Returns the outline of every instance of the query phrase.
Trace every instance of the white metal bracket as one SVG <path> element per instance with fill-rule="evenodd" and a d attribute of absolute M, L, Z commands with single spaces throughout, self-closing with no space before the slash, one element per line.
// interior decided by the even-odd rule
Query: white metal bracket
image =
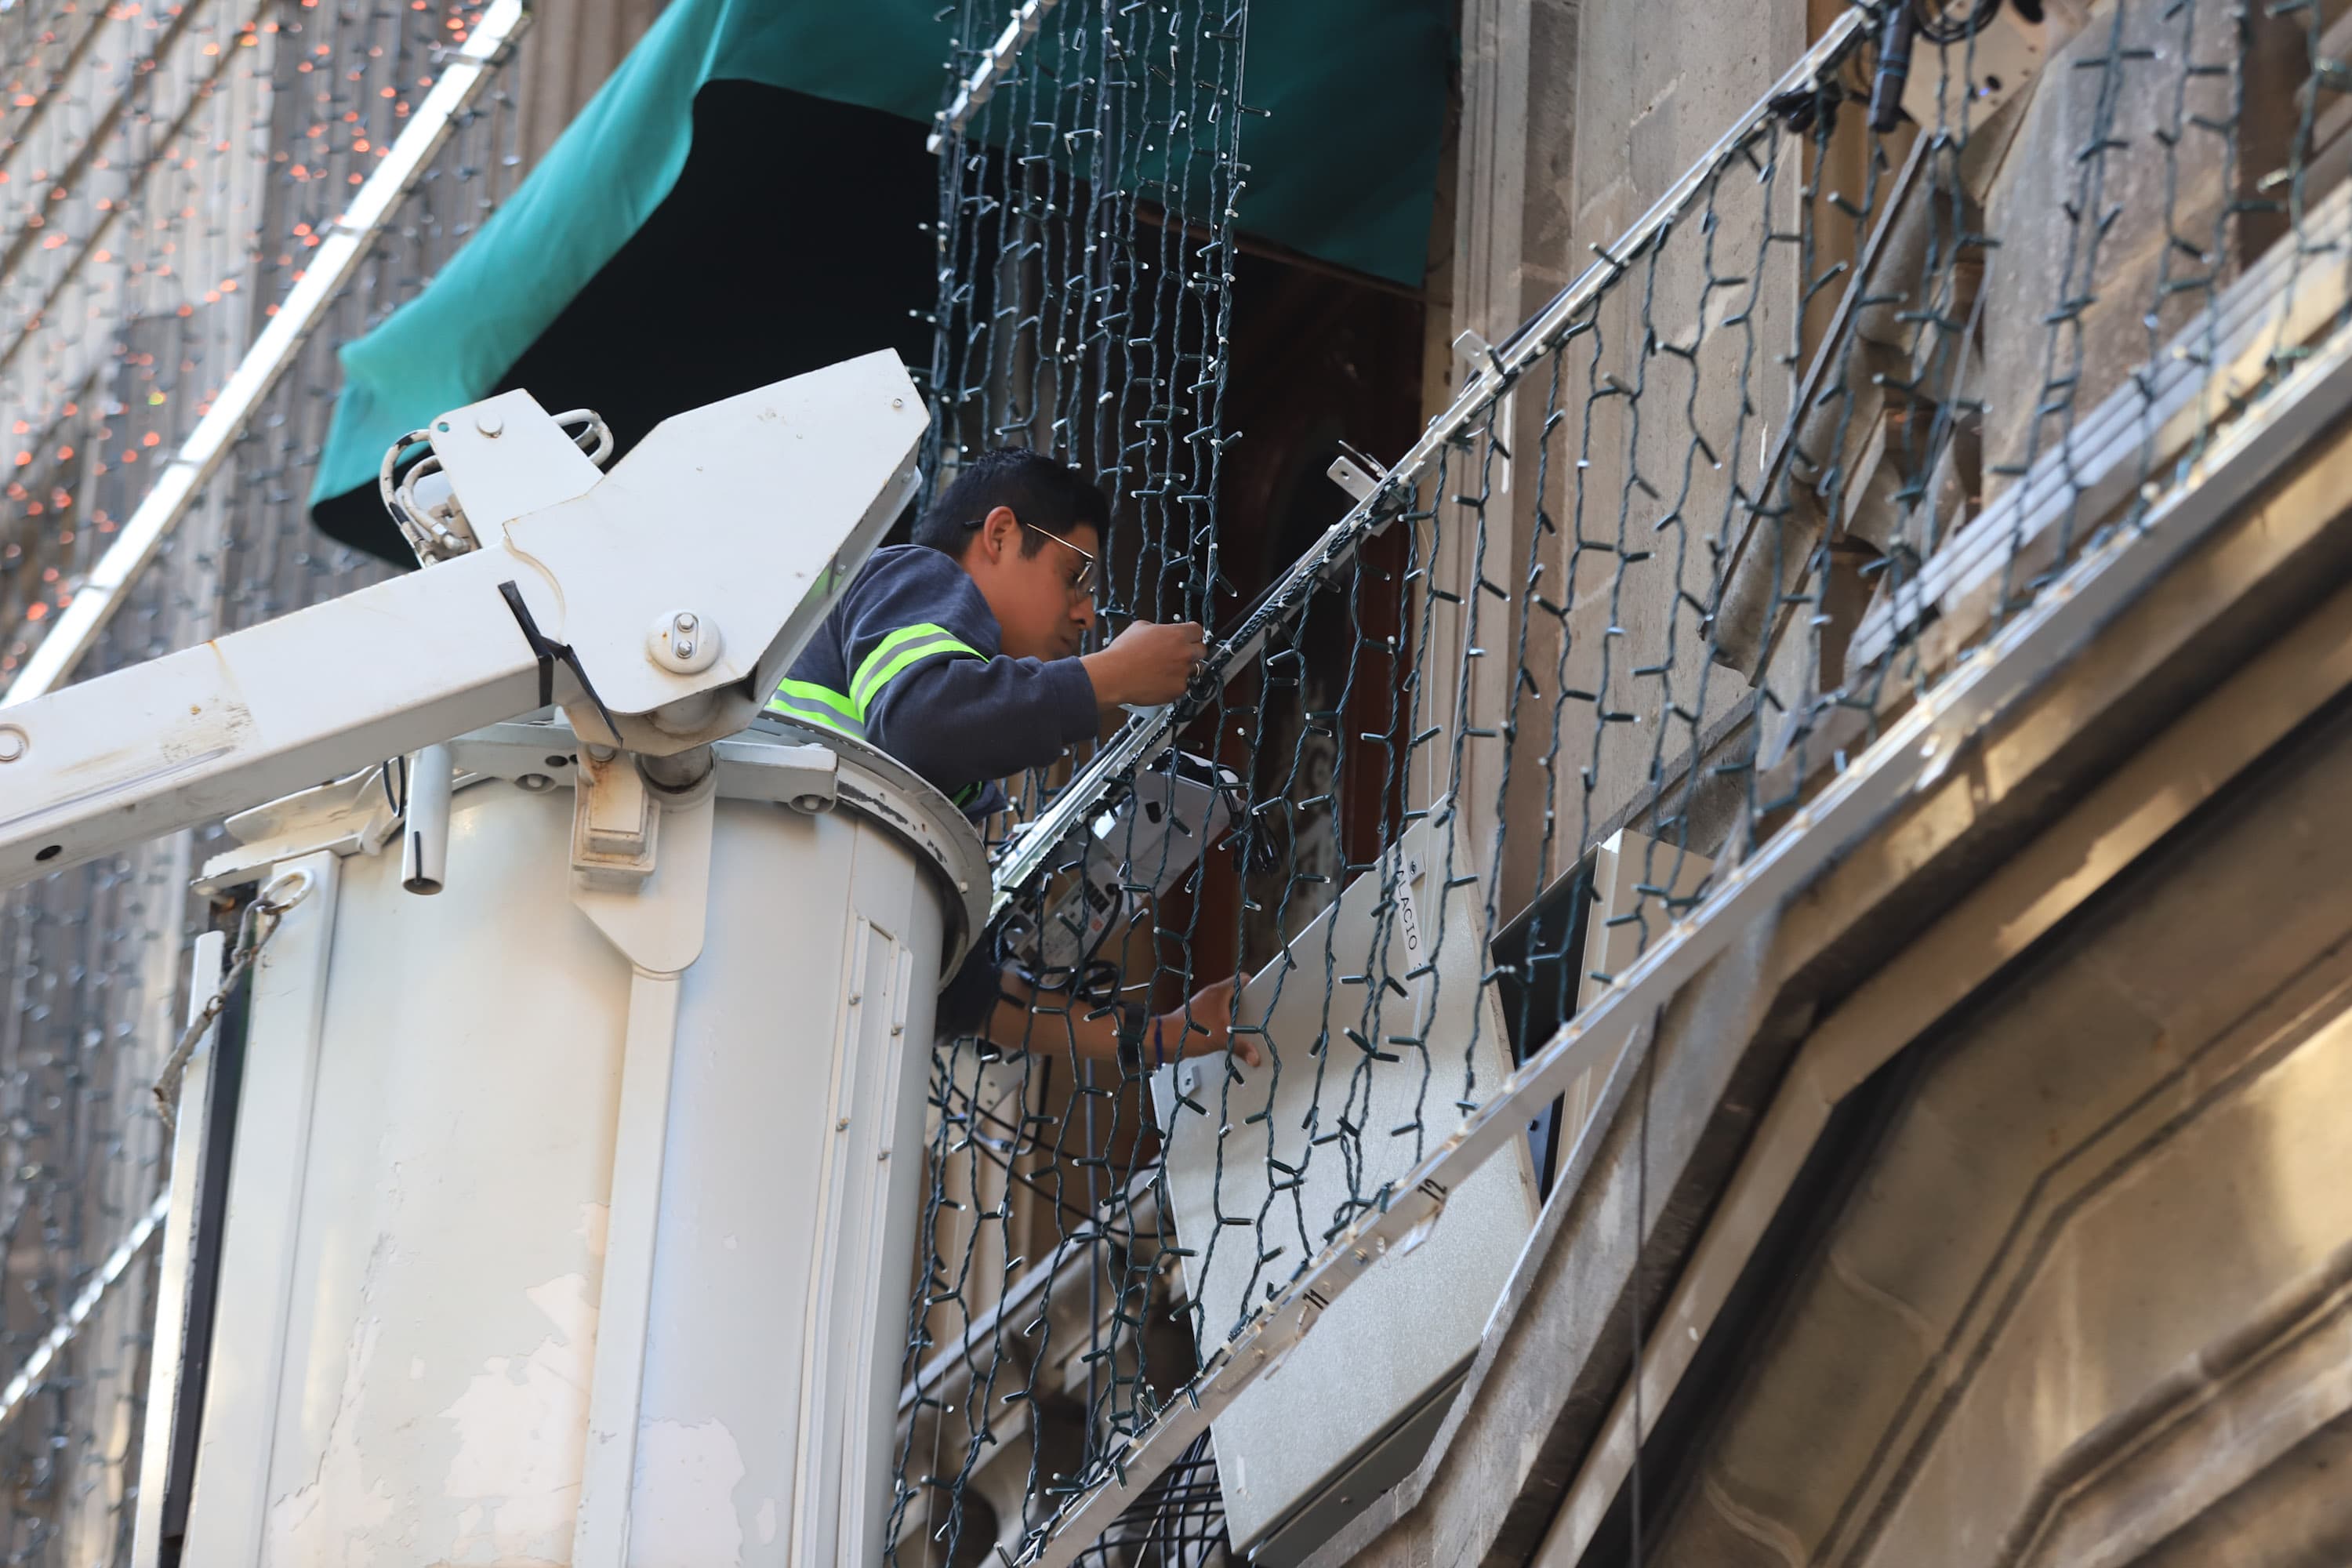
<path fill-rule="evenodd" d="M 580 886 L 631 892 L 641 887 L 655 869 L 661 809 L 634 755 L 591 747 L 581 752 L 574 791 L 572 867 Z"/>
<path fill-rule="evenodd" d="M 560 701 L 583 732 L 646 755 L 671 755 L 732 736 L 754 718 L 796 654 L 916 487 L 915 451 L 928 416 L 902 364 L 886 351 L 774 384 L 667 420 L 601 477 L 525 394 L 513 394 L 444 416 L 453 427 L 491 408 L 503 434 L 472 433 L 455 476 L 480 548 L 336 600 L 8 708 L 0 721 L 0 886 L 7 886 Z M 694 659 L 663 662 L 649 650 L 646 627 L 688 614 L 702 637 Z M 510 459 L 520 470 L 484 491 L 488 469 Z M 511 517 L 476 505 L 485 492 L 490 506 L 536 506 Z"/>
<path fill-rule="evenodd" d="M 1339 442 L 1340 455 L 1333 460 L 1327 471 L 1329 478 L 1358 504 L 1369 503 L 1388 476 L 1387 469 L 1374 458 L 1344 442 Z"/>
<path fill-rule="evenodd" d="M 574 875 L 571 900 L 636 969 L 653 974 L 677 974 L 698 960 L 705 942 L 715 796 L 708 791 L 693 803 L 678 805 L 650 799 L 651 820 L 645 826 L 646 869 L 642 876 L 594 880 Z M 615 772 L 637 773 L 632 760 L 619 757 Z M 659 856 L 650 847 L 658 836 Z"/>

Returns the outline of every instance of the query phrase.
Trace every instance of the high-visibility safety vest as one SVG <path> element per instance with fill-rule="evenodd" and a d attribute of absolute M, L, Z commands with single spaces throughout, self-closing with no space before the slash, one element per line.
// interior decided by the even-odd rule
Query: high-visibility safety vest
<path fill-rule="evenodd" d="M 876 552 L 804 648 L 768 703 L 772 711 L 813 730 L 859 740 L 883 750 L 977 816 L 1002 807 L 1003 796 L 988 783 L 1054 763 L 1068 746 L 1096 734 L 1097 715 L 1091 681 L 1077 658 L 1045 660 L 1002 655 L 1002 629 L 977 585 L 952 557 L 923 546 L 896 546 Z"/>

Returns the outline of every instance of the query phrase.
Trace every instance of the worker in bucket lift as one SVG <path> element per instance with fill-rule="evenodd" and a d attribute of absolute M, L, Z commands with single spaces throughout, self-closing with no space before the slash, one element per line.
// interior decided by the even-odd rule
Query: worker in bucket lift
<path fill-rule="evenodd" d="M 944 791 L 974 820 L 1008 804 L 995 780 L 1057 761 L 1074 742 L 1097 737 L 1102 714 L 1123 706 L 1165 704 L 1181 694 L 1206 656 L 1200 625 L 1135 622 L 1097 652 L 1079 652 L 1097 618 L 1094 595 L 1110 510 L 1102 491 L 1064 464 L 1024 447 L 991 450 L 965 465 L 917 522 L 912 543 L 878 550 L 834 607 L 770 702 L 770 710 L 803 725 L 860 739 L 883 750 Z M 1062 1033 L 1079 1055 L 1149 1068 L 1162 1060 L 1233 1049 L 1255 1066 L 1255 1045 L 1229 1034 L 1236 977 L 1202 988 L 1180 1010 L 1156 1018 L 1140 1006 L 1108 1010 L 1049 1000 L 981 943 L 941 994 L 938 1024 L 941 1034 L 984 1034 L 1008 1047 L 1051 1046 Z"/>

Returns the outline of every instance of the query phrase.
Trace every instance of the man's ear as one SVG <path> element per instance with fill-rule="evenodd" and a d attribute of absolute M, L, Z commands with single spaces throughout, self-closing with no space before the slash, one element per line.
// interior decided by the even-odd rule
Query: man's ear
<path fill-rule="evenodd" d="M 982 558 L 993 563 L 1000 563 L 1018 549 L 1019 521 L 1011 508 L 1000 505 L 990 510 L 975 531 L 974 548 L 982 552 Z"/>

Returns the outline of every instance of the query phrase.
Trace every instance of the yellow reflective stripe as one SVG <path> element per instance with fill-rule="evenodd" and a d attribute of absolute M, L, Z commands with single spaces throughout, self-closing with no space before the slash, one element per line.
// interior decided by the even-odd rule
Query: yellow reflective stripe
<path fill-rule="evenodd" d="M 850 699 L 835 691 L 813 683 L 788 679 L 781 681 L 777 690 L 777 696 L 788 696 L 821 705 L 831 710 L 854 724 L 860 721 L 859 709 Z"/>
<path fill-rule="evenodd" d="M 863 741 L 865 737 L 856 730 L 837 721 L 807 710 L 784 707 L 780 702 L 772 704 L 772 710 L 793 721 L 809 727 L 827 730 L 849 739 Z"/>
<path fill-rule="evenodd" d="M 912 641 L 950 636 L 945 629 L 933 624 L 919 624 L 898 628 L 886 635 L 853 675 L 849 687 L 852 699 L 857 708 L 862 710 L 865 700 L 858 695 L 866 689 L 869 677 L 893 652 Z"/>
<path fill-rule="evenodd" d="M 884 640 L 863 664 L 852 687 L 852 700 L 861 718 L 883 687 L 908 667 L 937 654 L 957 654 L 981 658 L 979 652 L 941 628 L 929 626 L 901 629 Z"/>
<path fill-rule="evenodd" d="M 951 637 L 910 647 L 899 653 L 879 671 L 866 691 L 860 703 L 861 710 L 869 706 L 886 685 L 907 667 L 940 654 L 966 655 L 976 658 L 981 657 L 975 649 Z"/>
<path fill-rule="evenodd" d="M 807 726 L 825 729 L 852 739 L 864 741 L 863 729 L 855 721 L 836 718 L 818 705 L 806 703 L 802 700 L 780 691 L 767 705 L 769 710 Z"/>

